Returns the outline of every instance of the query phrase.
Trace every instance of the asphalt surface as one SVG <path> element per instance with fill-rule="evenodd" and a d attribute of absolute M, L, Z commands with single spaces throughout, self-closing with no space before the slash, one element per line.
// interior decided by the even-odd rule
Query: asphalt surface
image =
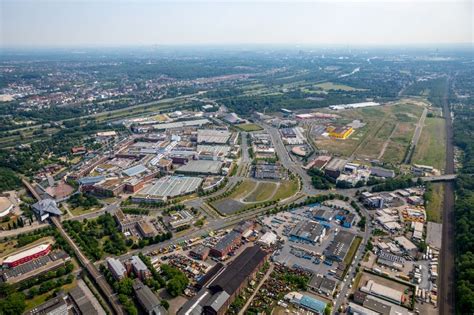
<path fill-rule="evenodd" d="M 445 184 L 444 197 L 443 227 L 442 234 L 442 244 L 440 262 L 439 299 L 439 315 L 455 314 L 455 292 L 454 287 L 455 283 L 454 262 L 454 226 L 455 222 L 454 211 L 454 183 L 450 182 Z M 446 161 L 445 174 L 452 174 L 455 172 L 454 163 L 453 131 L 451 115 L 448 102 L 448 91 L 443 98 L 443 112 L 446 123 Z M 450 85 L 450 80 L 446 83 Z"/>

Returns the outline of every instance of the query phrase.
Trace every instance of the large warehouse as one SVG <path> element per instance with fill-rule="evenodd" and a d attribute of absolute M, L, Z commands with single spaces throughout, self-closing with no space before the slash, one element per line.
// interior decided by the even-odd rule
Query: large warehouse
<path fill-rule="evenodd" d="M 41 244 L 39 245 L 24 251 L 22 251 L 13 255 L 9 256 L 3 260 L 2 265 L 11 268 L 27 262 L 39 257 L 49 254 L 51 250 L 51 244 Z"/>
<path fill-rule="evenodd" d="M 166 176 L 157 180 L 151 184 L 142 189 L 135 197 L 140 197 L 161 198 L 175 197 L 181 195 L 193 192 L 198 189 L 202 182 L 202 179 L 198 177 L 178 176 Z"/>

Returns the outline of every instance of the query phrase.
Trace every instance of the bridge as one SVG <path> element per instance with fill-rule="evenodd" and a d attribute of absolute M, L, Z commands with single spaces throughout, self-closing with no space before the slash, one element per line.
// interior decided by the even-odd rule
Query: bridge
<path fill-rule="evenodd" d="M 50 216 L 50 220 L 53 225 L 58 229 L 61 235 L 71 247 L 74 251 L 77 258 L 81 264 L 87 271 L 98 286 L 103 296 L 106 297 L 106 300 L 112 308 L 115 314 L 120 315 L 125 314 L 120 304 L 116 295 L 110 286 L 107 282 L 105 278 L 89 260 L 81 251 L 71 238 L 66 232 L 62 226 L 58 217 Z M 22 179 L 22 181 L 25 186 L 35 198 L 39 201 L 42 199 L 41 197 L 30 183 L 26 179 Z"/>
<path fill-rule="evenodd" d="M 452 181 L 456 179 L 457 175 L 455 174 L 447 174 L 443 175 L 434 176 L 418 177 L 424 182 L 433 182 L 448 181 Z"/>

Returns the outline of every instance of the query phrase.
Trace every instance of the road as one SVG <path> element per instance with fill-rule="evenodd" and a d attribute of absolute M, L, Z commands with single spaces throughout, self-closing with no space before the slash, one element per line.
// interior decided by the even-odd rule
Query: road
<path fill-rule="evenodd" d="M 445 183 L 444 196 L 444 206 L 442 232 L 442 244 L 440 262 L 440 273 L 438 303 L 440 315 L 455 314 L 455 293 L 454 286 L 455 282 L 454 263 L 454 252 L 455 248 L 454 241 L 454 226 L 455 222 L 454 211 L 454 182 Z M 448 97 L 449 85 L 443 98 L 443 112 L 446 124 L 446 163 L 445 172 L 448 174 L 454 174 L 455 170 L 454 163 L 453 129 L 451 115 L 448 102 Z M 451 84 L 448 79 L 446 84 Z"/>
<path fill-rule="evenodd" d="M 347 299 L 345 295 L 350 291 L 349 284 L 351 284 L 352 280 L 356 275 L 355 269 L 363 258 L 363 254 L 369 239 L 372 233 L 371 220 L 370 215 L 365 207 L 361 204 L 355 199 L 353 199 L 361 210 L 362 214 L 366 219 L 366 226 L 365 230 L 361 235 L 363 239 L 358 249 L 351 265 L 348 270 L 347 274 L 347 280 L 341 282 L 341 289 L 338 297 L 334 303 L 333 313 L 337 313 L 340 306 L 346 303 Z"/>
<path fill-rule="evenodd" d="M 257 294 L 264 283 L 269 277 L 271 273 L 272 273 L 274 268 L 274 264 L 272 263 L 270 263 L 270 267 L 269 268 L 250 297 L 248 299 L 245 304 L 239 312 L 238 315 L 244 315 L 247 309 L 251 304 L 251 303 L 255 296 Z"/>

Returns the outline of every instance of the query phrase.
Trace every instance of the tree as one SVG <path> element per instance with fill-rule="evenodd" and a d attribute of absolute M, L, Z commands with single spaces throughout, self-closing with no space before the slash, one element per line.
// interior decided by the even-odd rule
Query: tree
<path fill-rule="evenodd" d="M 26 307 L 25 298 L 24 294 L 20 292 L 14 292 L 9 295 L 5 298 L 4 299 L 0 299 L 0 306 L 1 314 L 8 315 L 15 315 L 22 314 L 24 311 Z"/>
<path fill-rule="evenodd" d="M 169 306 L 169 302 L 165 300 L 161 300 L 160 304 L 167 310 L 168 310 L 170 305 Z"/>

